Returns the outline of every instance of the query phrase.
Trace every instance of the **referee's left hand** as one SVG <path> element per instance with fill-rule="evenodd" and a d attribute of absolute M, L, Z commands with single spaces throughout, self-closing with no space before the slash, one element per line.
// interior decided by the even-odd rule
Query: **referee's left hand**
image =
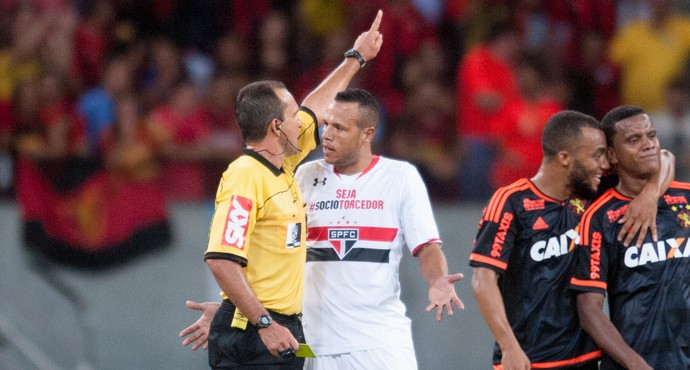
<path fill-rule="evenodd" d="M 185 346 L 192 344 L 191 350 L 195 351 L 202 346 L 205 351 L 208 347 L 208 338 L 211 322 L 220 304 L 216 302 L 208 302 L 200 303 L 192 301 L 186 301 L 186 306 L 192 310 L 201 311 L 202 313 L 201 317 L 194 323 L 179 333 L 179 337 L 186 337 L 182 344 Z"/>

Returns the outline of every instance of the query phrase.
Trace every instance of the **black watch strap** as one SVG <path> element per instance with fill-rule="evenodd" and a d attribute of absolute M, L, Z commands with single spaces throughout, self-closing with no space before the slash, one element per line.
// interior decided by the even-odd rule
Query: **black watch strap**
<path fill-rule="evenodd" d="M 353 48 L 345 52 L 344 56 L 347 58 L 354 58 L 358 61 L 360 65 L 360 69 L 364 68 L 366 64 L 366 62 L 359 52 L 355 49 Z"/>

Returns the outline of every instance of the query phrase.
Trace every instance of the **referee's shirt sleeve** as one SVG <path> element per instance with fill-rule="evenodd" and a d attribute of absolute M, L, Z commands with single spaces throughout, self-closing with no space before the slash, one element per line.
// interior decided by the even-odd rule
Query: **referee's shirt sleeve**
<path fill-rule="evenodd" d="M 251 247 L 251 238 L 258 216 L 257 212 L 258 204 L 258 174 L 254 171 L 243 171 L 232 166 L 223 176 L 220 188 L 216 197 L 216 205 L 209 232 L 209 241 L 207 250 L 205 254 L 205 259 L 230 259 L 246 267 L 248 251 Z"/>

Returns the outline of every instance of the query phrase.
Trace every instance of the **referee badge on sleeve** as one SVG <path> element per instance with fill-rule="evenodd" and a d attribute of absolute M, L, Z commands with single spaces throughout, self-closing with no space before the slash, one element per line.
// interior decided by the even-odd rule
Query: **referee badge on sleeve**
<path fill-rule="evenodd" d="M 302 231 L 301 227 L 301 223 L 289 223 L 287 226 L 286 244 L 286 248 L 291 248 L 300 247 L 301 243 L 301 235 Z"/>

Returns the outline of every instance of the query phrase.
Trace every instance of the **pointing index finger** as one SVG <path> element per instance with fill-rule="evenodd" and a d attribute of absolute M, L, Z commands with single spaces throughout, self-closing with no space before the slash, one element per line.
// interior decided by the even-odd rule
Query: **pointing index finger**
<path fill-rule="evenodd" d="M 382 10 L 378 10 L 376 17 L 370 28 L 369 32 L 376 31 L 378 31 L 382 17 Z"/>

